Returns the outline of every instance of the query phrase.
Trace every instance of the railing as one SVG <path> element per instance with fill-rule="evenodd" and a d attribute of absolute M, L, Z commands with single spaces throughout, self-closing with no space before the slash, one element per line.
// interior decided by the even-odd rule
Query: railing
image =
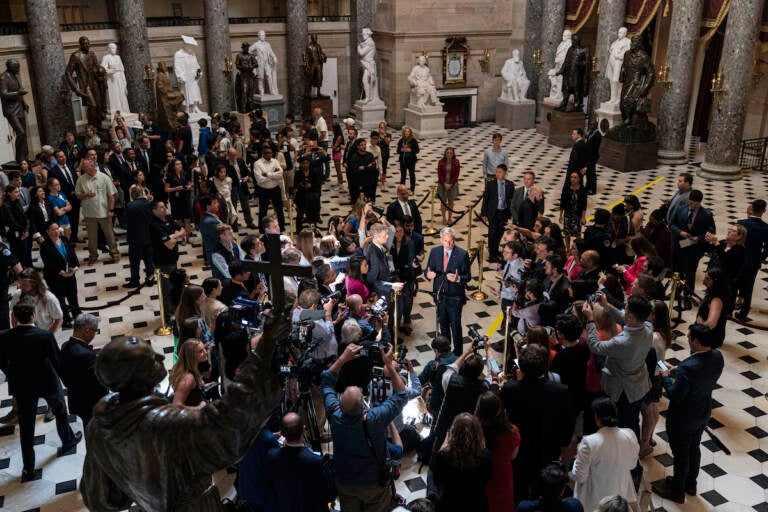
<path fill-rule="evenodd" d="M 768 171 L 768 137 L 763 138 L 747 139 L 742 141 L 739 162 L 740 169 L 752 169 L 762 171 Z"/>

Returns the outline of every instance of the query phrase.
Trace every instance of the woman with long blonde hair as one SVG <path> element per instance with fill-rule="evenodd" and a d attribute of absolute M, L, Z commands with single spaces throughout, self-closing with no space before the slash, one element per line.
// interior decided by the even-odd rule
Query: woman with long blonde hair
<path fill-rule="evenodd" d="M 201 407 L 205 405 L 203 391 L 204 381 L 198 367 L 200 363 L 207 362 L 209 358 L 208 351 L 202 341 L 193 338 L 186 341 L 179 347 L 178 359 L 171 370 L 169 377 L 169 382 L 174 391 L 173 404 L 191 407 Z"/>

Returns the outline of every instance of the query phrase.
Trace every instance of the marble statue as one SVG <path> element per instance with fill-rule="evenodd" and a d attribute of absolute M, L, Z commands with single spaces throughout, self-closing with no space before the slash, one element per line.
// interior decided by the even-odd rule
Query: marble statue
<path fill-rule="evenodd" d="M 614 105 L 618 105 L 620 98 L 621 87 L 620 76 L 622 66 L 625 53 L 629 50 L 631 42 L 627 36 L 627 30 L 624 26 L 618 29 L 618 37 L 611 45 L 609 51 L 608 62 L 606 66 L 605 75 L 610 83 L 610 98 L 608 103 Z"/>
<path fill-rule="evenodd" d="M 526 95 L 531 81 L 527 77 L 523 63 L 520 58 L 520 51 L 516 48 L 512 53 L 512 58 L 506 60 L 504 66 L 502 67 L 501 74 L 503 80 L 502 84 L 501 99 L 512 101 L 520 101 L 526 99 Z"/>
<path fill-rule="evenodd" d="M 562 87 L 563 77 L 557 74 L 561 68 L 567 53 L 572 44 L 572 32 L 569 30 L 565 30 L 562 37 L 562 41 L 558 46 L 556 50 L 554 67 L 548 71 L 548 75 L 550 82 L 550 90 L 549 99 L 558 101 L 558 102 L 562 100 Z"/>
<path fill-rule="evenodd" d="M 631 39 L 630 49 L 625 53 L 620 75 L 620 80 L 623 84 L 619 103 L 622 119 L 622 124 L 615 126 L 609 130 L 606 137 L 624 142 L 648 142 L 655 141 L 656 134 L 655 125 L 648 120 L 647 115 L 651 108 L 649 96 L 655 81 L 655 69 L 650 56 L 644 48 L 642 37 L 636 36 Z"/>
<path fill-rule="evenodd" d="M 89 124 L 96 126 L 100 125 L 105 116 L 106 104 L 106 88 L 105 71 L 101 66 L 94 52 L 90 50 L 90 42 L 87 37 L 83 36 L 78 39 L 79 47 L 71 56 L 65 71 L 65 84 L 69 89 L 82 99 L 83 105 L 87 107 L 87 116 Z"/>
<path fill-rule="evenodd" d="M 127 86 L 124 66 L 121 58 L 117 53 L 117 46 L 114 42 L 107 45 L 108 53 L 102 58 L 101 65 L 104 69 L 106 74 L 107 92 L 107 111 L 112 115 L 116 112 L 129 113 L 130 109 L 127 96 Z"/>
<path fill-rule="evenodd" d="M 416 65 L 412 69 L 408 77 L 408 80 L 411 88 L 410 97 L 410 104 L 422 110 L 426 107 L 431 106 L 438 107 L 442 105 L 437 96 L 437 91 L 429 68 L 426 63 L 426 58 L 422 55 L 418 57 Z"/>
<path fill-rule="evenodd" d="M 2 112 L 15 134 L 15 158 L 18 163 L 28 158 L 28 148 L 26 132 L 26 113 L 30 110 L 23 97 L 29 92 L 21 88 L 19 76 L 20 64 L 16 59 L 9 59 L 6 63 L 6 71 L 0 74 L 0 102 L 2 106 Z"/>
<path fill-rule="evenodd" d="M 307 81 L 307 97 L 322 97 L 320 91 L 323 80 L 323 64 L 326 62 L 327 58 L 320 44 L 318 43 L 316 34 L 310 34 L 310 40 L 304 52 L 303 57 L 304 71 Z M 312 96 L 312 90 L 313 86 L 316 90 L 316 94 Z"/>
<path fill-rule="evenodd" d="M 275 320 L 269 311 L 265 316 L 265 330 L 255 349 L 249 352 L 236 377 L 222 398 L 206 402 L 199 409 L 170 404 L 168 398 L 153 391 L 167 374 L 163 362 L 164 356 L 155 352 L 146 341 L 136 338 L 118 338 L 108 343 L 99 354 L 95 366 L 96 377 L 111 391 L 95 405 L 92 418 L 87 427 L 88 448 L 84 462 L 80 490 L 85 506 L 90 510 L 123 510 L 135 503 L 138 511 L 216 512 L 223 510 L 219 493 L 211 478 L 213 473 L 233 464 L 244 454 L 279 404 L 282 394 L 279 380 L 271 367 L 276 340 L 288 338 L 290 323 L 286 314 Z"/>
<path fill-rule="evenodd" d="M 175 120 L 177 112 L 180 110 L 185 98 L 183 94 L 172 87 L 168 74 L 167 67 L 162 60 L 158 65 L 155 84 L 157 105 L 158 123 L 162 129 L 167 131 L 175 128 L 176 124 Z"/>
<path fill-rule="evenodd" d="M 249 43 L 243 42 L 241 48 L 241 52 L 236 56 L 235 65 L 238 71 L 235 87 L 238 111 L 244 113 L 249 111 L 252 99 L 257 89 L 256 73 L 258 65 L 255 56 L 249 53 Z"/>
<path fill-rule="evenodd" d="M 199 84 L 199 80 L 202 75 L 202 71 L 195 53 L 195 47 L 198 45 L 194 38 L 182 35 L 183 45 L 174 55 L 174 72 L 177 78 L 178 84 L 180 89 L 183 93 L 185 100 L 185 105 L 187 113 L 192 114 L 197 114 L 201 113 L 202 98 Z"/>
<path fill-rule="evenodd" d="M 574 35 L 572 38 L 572 44 L 560 69 L 557 74 L 562 76 L 563 81 L 562 88 L 562 100 L 560 105 L 556 109 L 560 111 L 576 111 L 583 110 L 583 99 L 587 91 L 587 80 L 588 70 L 590 62 L 589 51 L 586 47 L 581 46 L 579 36 Z M 574 96 L 573 107 L 569 109 L 568 105 L 571 94 Z"/>
<path fill-rule="evenodd" d="M 258 32 L 258 40 L 250 46 L 249 53 L 255 55 L 258 66 L 255 75 L 257 79 L 258 90 L 260 95 L 265 95 L 265 86 L 264 81 L 266 80 L 270 95 L 279 95 L 276 70 L 277 58 L 269 42 L 267 42 L 264 30 Z"/>
<path fill-rule="evenodd" d="M 376 60 L 376 50 L 375 43 L 372 37 L 372 30 L 366 27 L 362 29 L 362 40 L 358 45 L 357 49 L 360 60 L 360 64 L 362 71 L 362 75 L 363 103 L 380 102 L 378 83 L 378 78 Z"/>

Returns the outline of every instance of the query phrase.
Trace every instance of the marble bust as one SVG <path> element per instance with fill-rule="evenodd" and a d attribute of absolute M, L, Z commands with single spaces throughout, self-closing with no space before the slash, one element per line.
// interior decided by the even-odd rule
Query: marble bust
<path fill-rule="evenodd" d="M 562 85 L 563 77 L 557 73 L 561 69 L 567 53 L 572 44 L 572 32 L 569 30 L 564 30 L 561 43 L 558 46 L 556 50 L 554 67 L 548 71 L 548 75 L 550 82 L 550 91 L 549 98 L 558 102 L 562 101 Z"/>
<path fill-rule="evenodd" d="M 376 62 L 376 50 L 375 43 L 372 37 L 372 30 L 367 27 L 362 29 L 362 41 L 358 44 L 357 51 L 360 58 L 360 64 L 362 71 L 362 86 L 364 98 L 362 99 L 362 103 L 376 103 L 381 102 L 378 89 L 378 78 Z"/>
<path fill-rule="evenodd" d="M 627 30 L 624 26 L 618 29 L 618 38 L 610 45 L 608 61 L 606 66 L 605 75 L 610 83 L 610 98 L 608 103 L 614 105 L 618 105 L 621 93 L 621 88 L 620 75 L 625 53 L 629 50 L 631 42 L 627 35 Z"/>
<path fill-rule="evenodd" d="M 198 80 L 202 76 L 202 71 L 195 53 L 195 47 L 198 45 L 194 38 L 181 35 L 184 42 L 183 47 L 174 53 L 174 72 L 178 81 L 179 87 L 185 98 L 184 104 L 189 114 L 197 114 L 201 113 L 202 98 Z"/>
<path fill-rule="evenodd" d="M 502 87 L 500 99 L 512 101 L 518 101 L 525 100 L 530 81 L 527 77 L 523 64 L 520 58 L 520 51 L 516 48 L 512 53 L 512 58 L 506 60 L 501 72 L 502 80 Z"/>
<path fill-rule="evenodd" d="M 101 64 L 106 73 L 107 89 L 107 111 L 112 115 L 116 112 L 120 112 L 126 114 L 130 112 L 127 95 L 127 86 L 124 67 L 121 57 L 117 53 L 117 46 L 114 42 L 107 45 L 108 53 L 103 56 Z"/>
<path fill-rule="evenodd" d="M 408 81 L 411 87 L 410 98 L 410 106 L 423 110 L 433 107 L 441 107 L 442 105 L 437 96 L 437 91 L 432 77 L 429 68 L 426 63 L 426 59 L 423 55 L 418 57 L 416 65 L 412 69 L 408 77 Z"/>
<path fill-rule="evenodd" d="M 279 95 L 277 84 L 277 75 L 276 71 L 277 57 L 273 51 L 270 43 L 266 41 L 266 35 L 263 30 L 258 32 L 258 40 L 250 46 L 249 52 L 256 57 L 258 66 L 254 71 L 256 76 L 259 95 L 265 95 L 265 79 L 267 83 L 269 94 L 274 95 Z"/>

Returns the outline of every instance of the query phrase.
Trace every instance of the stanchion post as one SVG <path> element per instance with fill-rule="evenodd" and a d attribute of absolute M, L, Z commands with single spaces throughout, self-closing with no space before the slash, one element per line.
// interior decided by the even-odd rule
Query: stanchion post
<path fill-rule="evenodd" d="M 507 372 L 508 348 L 510 329 L 511 315 L 512 306 L 507 306 L 505 313 L 506 316 L 505 321 L 504 347 L 503 356 L 503 372 L 506 376 Z"/>
<path fill-rule="evenodd" d="M 674 272 L 672 276 L 672 286 L 669 305 L 669 310 L 670 312 L 674 310 L 674 305 L 676 298 L 677 293 L 680 279 L 680 276 L 678 272 Z"/>
<path fill-rule="evenodd" d="M 465 215 L 466 215 L 468 219 L 468 233 L 467 240 L 468 254 L 470 259 L 474 257 L 477 252 L 477 248 L 472 246 L 472 238 L 473 218 L 472 220 L 473 213 L 472 206 L 467 208 Z"/>
<path fill-rule="evenodd" d="M 434 227 L 435 209 L 435 199 L 437 187 L 436 185 L 430 185 L 431 193 L 431 209 L 430 226 L 422 231 L 424 235 L 434 235 L 439 231 Z"/>
<path fill-rule="evenodd" d="M 291 240 L 295 242 L 294 234 L 293 211 L 293 200 L 289 197 L 287 202 L 288 216 L 288 235 Z"/>
<path fill-rule="evenodd" d="M 162 278 L 167 275 L 162 273 L 159 269 L 155 269 L 155 277 L 157 285 L 160 308 L 161 326 L 154 331 L 156 335 L 163 336 L 169 335 L 172 331 L 171 327 L 167 325 L 167 320 L 165 317 L 164 302 L 162 286 Z"/>
<path fill-rule="evenodd" d="M 398 354 L 399 325 L 398 310 L 398 299 L 400 292 L 396 290 L 393 291 L 394 309 L 393 307 L 394 314 L 393 331 L 394 329 L 393 338 L 393 357 L 397 360 Z"/>
<path fill-rule="evenodd" d="M 483 281 L 483 250 L 485 241 L 481 239 L 478 242 L 478 246 L 477 250 L 478 258 L 477 257 L 479 271 L 478 280 L 478 287 L 476 291 L 471 294 L 471 296 L 474 300 L 481 301 L 487 299 L 487 295 L 482 291 Z"/>

